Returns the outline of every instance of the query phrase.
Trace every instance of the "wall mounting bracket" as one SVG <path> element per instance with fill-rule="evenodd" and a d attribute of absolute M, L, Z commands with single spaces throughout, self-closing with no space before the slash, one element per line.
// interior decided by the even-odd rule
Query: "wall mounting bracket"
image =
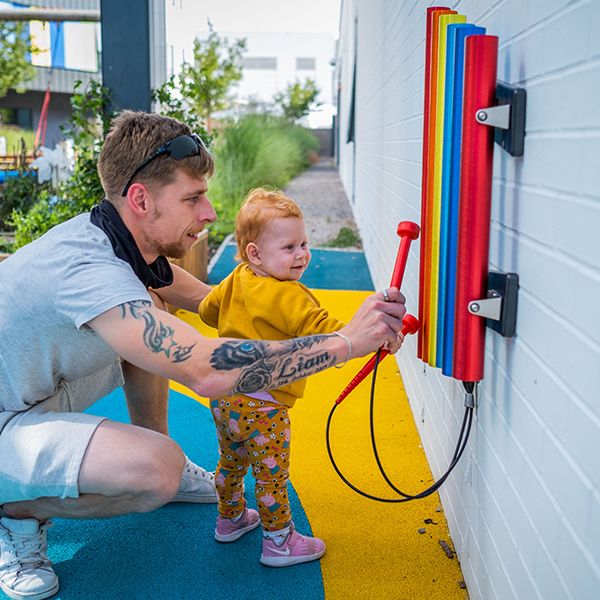
<path fill-rule="evenodd" d="M 504 337 L 514 337 L 516 330 L 516 323 L 518 288 L 518 275 L 514 273 L 509 273 L 490 271 L 488 275 L 488 298 L 471 300 L 467 307 L 469 313 L 486 319 L 486 326 L 496 331 Z"/>
<path fill-rule="evenodd" d="M 513 86 L 498 80 L 496 88 L 497 106 L 483 107 L 476 110 L 475 118 L 478 123 L 496 128 L 494 141 L 513 156 L 518 157 L 523 156 L 524 150 L 525 124 L 526 89 Z"/>

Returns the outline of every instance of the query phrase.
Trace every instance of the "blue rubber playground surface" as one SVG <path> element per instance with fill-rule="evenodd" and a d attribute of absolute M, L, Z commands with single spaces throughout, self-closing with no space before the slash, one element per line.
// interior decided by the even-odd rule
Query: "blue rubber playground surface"
<path fill-rule="evenodd" d="M 373 290 L 373 285 L 367 263 L 363 251 L 328 249 L 311 249 L 312 258 L 308 268 L 303 275 L 301 282 L 309 288 L 336 290 Z M 212 285 L 217 284 L 233 270 L 238 263 L 235 260 L 236 247 L 235 243 L 226 243 L 220 250 L 217 259 L 212 266 L 208 278 L 208 283 Z"/>

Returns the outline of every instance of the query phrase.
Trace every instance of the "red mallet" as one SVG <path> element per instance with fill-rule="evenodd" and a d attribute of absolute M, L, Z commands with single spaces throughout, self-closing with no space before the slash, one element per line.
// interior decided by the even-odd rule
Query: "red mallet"
<path fill-rule="evenodd" d="M 334 404 L 339 404 L 373 371 L 377 358 L 377 354 L 374 354 L 351 381 L 346 387 L 336 400 Z M 405 335 L 417 333 L 420 325 L 418 319 L 412 315 L 406 314 L 403 319 L 402 334 Z M 381 349 L 380 352 L 380 362 L 389 354 L 389 350 Z"/>
<path fill-rule="evenodd" d="M 400 289 L 407 262 L 411 242 L 417 239 L 420 233 L 420 228 L 418 224 L 408 221 L 404 221 L 399 223 L 397 230 L 397 234 L 401 239 L 397 254 L 392 276 L 391 278 L 390 287 L 395 287 Z"/>
<path fill-rule="evenodd" d="M 408 221 L 399 222 L 397 229 L 397 233 L 401 240 L 398 250 L 391 279 L 390 286 L 400 289 L 402 282 L 407 262 L 411 242 L 417 239 L 420 233 L 420 228 L 418 224 Z M 335 404 L 338 404 L 373 370 L 377 356 L 375 353 L 371 358 L 352 380 L 337 399 Z M 419 328 L 419 322 L 414 316 L 406 314 L 403 320 L 402 334 L 406 335 L 408 333 L 415 333 Z M 381 349 L 380 360 L 389 354 L 389 350 Z"/>

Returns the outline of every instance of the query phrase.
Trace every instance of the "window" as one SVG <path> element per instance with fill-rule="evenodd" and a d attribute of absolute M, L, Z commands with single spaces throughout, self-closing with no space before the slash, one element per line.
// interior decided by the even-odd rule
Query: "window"
<path fill-rule="evenodd" d="M 242 63 L 243 68 L 249 69 L 266 70 L 277 70 L 277 57 L 244 57 Z"/>
<path fill-rule="evenodd" d="M 168 71 L 170 76 L 174 75 L 175 71 L 175 65 L 174 60 L 175 62 L 174 53 L 174 46 L 170 44 L 168 45 L 169 61 L 169 67 Z"/>
<path fill-rule="evenodd" d="M 296 60 L 296 70 L 316 70 L 316 59 L 308 57 L 297 57 Z"/>
<path fill-rule="evenodd" d="M 0 121 L 7 125 L 15 125 L 23 129 L 29 130 L 33 130 L 33 119 L 32 110 L 27 108 L 2 108 L 0 111 Z"/>

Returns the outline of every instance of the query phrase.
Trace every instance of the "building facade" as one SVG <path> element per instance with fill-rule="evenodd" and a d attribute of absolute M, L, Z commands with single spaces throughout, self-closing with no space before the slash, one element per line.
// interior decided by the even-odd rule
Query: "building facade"
<path fill-rule="evenodd" d="M 198 5 L 188 0 L 150 0 L 141 2 L 137 10 L 133 3 L 117 3 L 110 0 L 21 0 L 14 2 L 0 0 L 0 8 L 24 9 L 30 8 L 97 11 L 99 16 L 104 11 L 105 32 L 100 22 L 46 22 L 33 20 L 26 22 L 29 36 L 37 51 L 29 57 L 35 69 L 34 78 L 23 84 L 23 94 L 12 90 L 0 101 L 0 106 L 8 117 L 10 123 L 34 130 L 38 127 L 46 90 L 50 89 L 45 145 L 51 147 L 63 139 L 62 129 L 67 123 L 71 113 L 70 100 L 76 82 L 80 81 L 84 87 L 92 80 L 103 80 L 103 67 L 109 67 L 102 84 L 112 89 L 117 108 L 125 107 L 151 110 L 151 91 L 162 85 L 168 77 L 179 72 L 182 61 L 193 61 L 193 43 L 201 14 Z M 107 46 L 103 56 L 103 41 Z"/>
<path fill-rule="evenodd" d="M 34 131 L 38 125 L 47 89 L 50 89 L 51 99 L 48 105 L 48 113 L 45 145 L 52 147 L 62 139 L 61 127 L 65 126 L 71 112 L 69 100 L 76 82 L 81 81 L 84 86 L 90 81 L 100 79 L 100 23 L 86 22 L 53 22 L 31 21 L 26 23 L 32 43 L 38 50 L 29 57 L 35 69 L 33 80 L 24 83 L 22 93 L 11 90 L 4 98 L 0 98 L 0 108 L 5 110 L 9 123 Z M 47 0 L 41 1 L 21 0 L 17 2 L 0 1 L 0 8 L 21 8 L 25 10 L 30 7 L 54 9 L 85 10 L 100 10 L 100 0 Z"/>
<path fill-rule="evenodd" d="M 600 322 L 596 299 L 600 293 L 600 247 L 596 238 L 600 222 L 600 195 L 595 180 L 600 152 L 600 120 L 594 105 L 600 89 L 600 38 L 594 33 L 600 21 L 600 3 L 593 0 L 542 2 L 534 0 L 459 0 L 446 4 L 499 38 L 498 79 L 527 89 L 525 153 L 522 158 L 512 157 L 495 144 L 492 192 L 490 269 L 518 273 L 520 280 L 516 336 L 509 340 L 487 329 L 484 378 L 479 386 L 475 423 L 463 458 L 439 492 L 472 600 L 579 599 L 597 598 L 600 588 Z M 421 196 L 426 10 L 432 3 L 424 0 L 344 0 L 336 61 L 339 169 L 356 217 L 375 284 L 379 289 L 388 285 L 398 241 L 394 224 L 404 220 L 421 222 Z M 408 338 L 397 357 L 413 411 L 435 478 L 450 464 L 459 429 L 463 403 L 462 385 L 417 358 L 415 337 Z M 412 247 L 403 286 L 409 311 L 416 313 L 419 299 L 419 244 Z"/>

